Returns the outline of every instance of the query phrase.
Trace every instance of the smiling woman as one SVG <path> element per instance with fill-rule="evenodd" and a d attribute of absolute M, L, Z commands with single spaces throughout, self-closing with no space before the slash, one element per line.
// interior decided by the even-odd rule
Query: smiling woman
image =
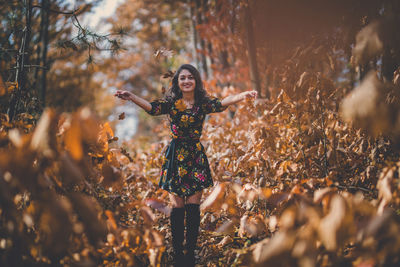
<path fill-rule="evenodd" d="M 188 69 L 183 69 L 179 75 L 178 79 L 179 83 L 178 84 L 183 94 L 189 94 L 195 91 L 196 82 L 193 76 Z M 193 103 L 186 102 L 186 100 L 185 99 L 185 103 L 189 103 L 189 107 L 193 105 Z"/>
<path fill-rule="evenodd" d="M 159 186 L 169 192 L 173 208 L 170 217 L 172 240 L 174 251 L 174 266 L 194 266 L 195 262 L 194 251 L 196 246 L 200 223 L 200 213 L 199 206 L 203 189 L 213 186 L 213 182 L 209 165 L 205 150 L 200 141 L 205 116 L 210 113 L 222 112 L 230 105 L 238 102 L 248 97 L 257 97 L 257 91 L 249 91 L 227 97 L 223 100 L 207 96 L 200 74 L 196 68 L 189 64 L 183 64 L 176 72 L 172 80 L 172 85 L 165 99 L 149 102 L 128 91 L 117 91 L 116 96 L 126 100 L 130 100 L 142 108 L 148 113 L 153 116 L 165 114 L 169 116 L 172 139 L 164 155 Z M 183 253 L 184 229 L 184 220 L 186 216 L 186 254 Z"/>

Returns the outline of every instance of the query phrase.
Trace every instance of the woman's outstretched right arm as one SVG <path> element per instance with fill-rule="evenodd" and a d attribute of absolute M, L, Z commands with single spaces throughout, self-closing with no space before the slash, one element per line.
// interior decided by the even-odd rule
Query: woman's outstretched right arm
<path fill-rule="evenodd" d="M 124 100 L 129 100 L 133 102 L 137 105 L 142 108 L 146 111 L 149 112 L 152 110 L 152 105 L 146 100 L 128 91 L 117 90 L 117 92 L 113 95 L 120 98 Z"/>

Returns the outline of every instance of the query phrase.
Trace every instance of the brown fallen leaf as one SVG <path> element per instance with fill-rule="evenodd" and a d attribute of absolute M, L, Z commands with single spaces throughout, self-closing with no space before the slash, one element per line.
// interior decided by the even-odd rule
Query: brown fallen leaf
<path fill-rule="evenodd" d="M 383 43 L 380 36 L 381 32 L 381 24 L 376 21 L 369 24 L 362 29 L 356 36 L 356 42 L 352 52 L 354 59 L 353 59 L 355 64 L 363 65 L 367 62 L 381 53 L 383 49 Z"/>
<path fill-rule="evenodd" d="M 228 235 L 229 236 L 225 236 L 217 245 L 218 247 L 222 248 L 227 245 L 233 242 L 234 240 Z"/>
<path fill-rule="evenodd" d="M 230 234 L 234 232 L 235 230 L 235 224 L 233 220 L 226 220 L 222 225 L 217 228 L 215 232 L 219 233 Z"/>
<path fill-rule="evenodd" d="M 171 209 L 165 202 L 157 199 L 147 199 L 143 201 L 145 202 L 145 204 L 163 213 L 168 216 L 170 215 Z"/>
<path fill-rule="evenodd" d="M 155 222 L 156 218 L 154 214 L 150 208 L 146 206 L 144 206 L 140 208 L 140 213 L 142 217 L 143 218 L 145 223 L 151 225 Z"/>
<path fill-rule="evenodd" d="M 350 231 L 351 224 L 353 223 L 351 216 L 348 211 L 346 203 L 343 197 L 339 195 L 334 195 L 330 203 L 330 208 L 329 212 L 326 216 L 321 219 L 318 230 L 320 238 L 322 242 L 328 251 L 334 251 L 340 244 L 342 237 L 343 232 Z"/>
<path fill-rule="evenodd" d="M 121 112 L 123 113 L 119 114 L 118 119 L 121 120 L 125 119 L 125 112 Z"/>
<path fill-rule="evenodd" d="M 291 250 L 294 244 L 295 237 L 292 233 L 284 232 L 277 232 L 272 238 L 268 238 L 261 241 L 251 246 L 251 248 L 254 261 L 257 265 L 255 266 L 266 266 L 269 264 L 274 265 L 273 263 L 274 259 L 286 254 Z"/>
<path fill-rule="evenodd" d="M 225 189 L 226 185 L 223 183 L 221 183 L 217 185 L 212 192 L 203 202 L 200 207 L 203 211 L 210 209 L 212 209 L 217 207 L 220 205 L 224 195 L 225 195 Z"/>

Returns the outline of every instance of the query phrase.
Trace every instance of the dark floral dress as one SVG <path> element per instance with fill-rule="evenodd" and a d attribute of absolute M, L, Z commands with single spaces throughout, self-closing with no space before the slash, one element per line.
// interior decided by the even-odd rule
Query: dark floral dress
<path fill-rule="evenodd" d="M 152 109 L 148 113 L 151 115 L 156 115 L 169 114 L 170 126 L 172 139 L 163 156 L 163 161 L 160 181 L 159 186 L 163 189 L 182 197 L 192 195 L 201 190 L 208 187 L 213 186 L 213 182 L 207 157 L 205 153 L 204 148 L 199 139 L 202 133 L 202 128 L 206 114 L 220 112 L 226 109 L 226 107 L 222 107 L 221 102 L 218 98 L 206 98 L 200 106 L 195 105 L 189 109 L 186 108 L 181 98 L 174 102 L 165 100 L 158 100 L 151 102 Z"/>

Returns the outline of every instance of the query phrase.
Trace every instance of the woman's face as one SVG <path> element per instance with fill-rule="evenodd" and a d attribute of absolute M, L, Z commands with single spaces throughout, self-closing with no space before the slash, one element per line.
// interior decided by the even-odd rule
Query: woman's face
<path fill-rule="evenodd" d="M 194 92 L 196 84 L 195 78 L 194 77 L 190 72 L 189 70 L 185 69 L 184 69 L 179 73 L 178 80 L 178 85 L 182 93 L 187 93 Z"/>

